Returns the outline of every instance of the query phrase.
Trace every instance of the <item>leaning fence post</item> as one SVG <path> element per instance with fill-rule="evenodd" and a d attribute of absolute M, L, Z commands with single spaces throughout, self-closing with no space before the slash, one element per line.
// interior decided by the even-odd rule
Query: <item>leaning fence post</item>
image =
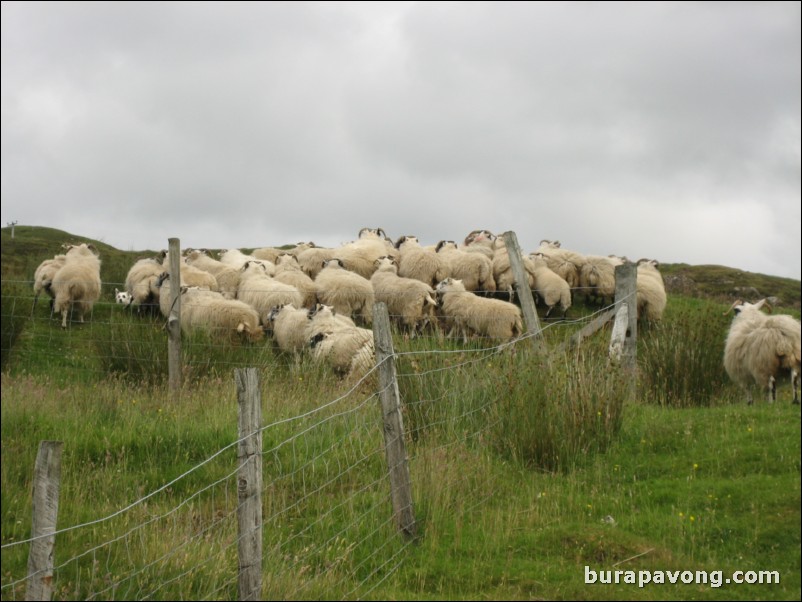
<path fill-rule="evenodd" d="M 26 591 L 26 600 L 50 600 L 52 592 L 55 536 L 58 512 L 60 481 L 62 441 L 41 441 L 37 455 L 34 472 L 33 493 L 32 539 L 28 562 L 28 579 Z"/>
<path fill-rule="evenodd" d="M 513 231 L 509 231 L 502 234 L 510 261 L 510 265 L 516 282 L 516 288 L 526 326 L 526 330 L 534 347 L 542 346 L 542 334 L 534 300 L 527 276 L 525 272 L 521 258 L 522 256 L 517 237 Z"/>
<path fill-rule="evenodd" d="M 180 274 L 180 241 L 177 237 L 168 239 L 169 249 L 170 297 L 170 312 L 167 323 L 168 339 L 168 354 L 169 388 L 173 393 L 181 389 L 181 343 L 180 310 L 181 281 Z"/>
<path fill-rule="evenodd" d="M 235 369 L 235 379 L 237 388 L 239 409 L 238 428 L 238 543 L 239 562 L 238 583 L 239 600 L 261 600 L 262 536 L 262 461 L 261 404 L 258 376 L 256 368 Z"/>
<path fill-rule="evenodd" d="M 399 529 L 405 537 L 410 538 L 416 536 L 417 529 L 414 513 L 409 469 L 404 437 L 404 430 L 396 372 L 395 361 L 388 311 L 385 303 L 380 302 L 373 305 L 373 323 L 376 361 L 378 366 L 379 384 L 379 393 L 382 411 L 386 458 L 388 465 L 393 511 Z"/>

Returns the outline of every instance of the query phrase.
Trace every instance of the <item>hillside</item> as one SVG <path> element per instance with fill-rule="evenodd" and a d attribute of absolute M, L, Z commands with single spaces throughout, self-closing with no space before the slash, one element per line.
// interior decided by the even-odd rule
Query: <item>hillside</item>
<path fill-rule="evenodd" d="M 659 266 L 669 294 L 709 299 L 725 303 L 741 298 L 750 302 L 767 296 L 774 305 L 799 310 L 802 303 L 801 281 L 749 272 L 726 266 L 675 264 L 664 263 Z M 11 229 L 7 227 L 1 229 L 2 253 L 2 279 L 23 280 L 31 279 L 36 268 L 41 261 L 58 253 L 61 245 L 66 242 L 92 242 L 100 251 L 103 262 L 101 275 L 104 283 L 123 283 L 128 270 L 135 260 L 141 257 L 155 254 L 156 250 L 122 251 L 102 242 L 56 229 L 32 226 L 15 226 L 15 239 L 11 239 Z"/>

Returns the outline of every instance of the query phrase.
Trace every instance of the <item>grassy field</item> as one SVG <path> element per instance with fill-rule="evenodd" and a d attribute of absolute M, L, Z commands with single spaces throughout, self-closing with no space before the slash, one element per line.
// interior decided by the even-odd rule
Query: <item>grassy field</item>
<path fill-rule="evenodd" d="M 408 542 L 396 533 L 392 522 L 375 378 L 353 389 L 316 366 L 279 355 L 270 345 L 222 349 L 203 339 L 187 341 L 185 385 L 178 398 L 166 389 L 166 343 L 161 321 L 127 314 L 111 303 L 110 292 L 139 253 L 114 251 L 104 261 L 104 298 L 88 324 L 63 331 L 41 303 L 31 317 L 32 293 L 27 280 L 62 232 L 38 238 L 18 227 L 13 249 L 3 234 L 2 517 L 2 600 L 23 598 L 28 548 L 31 520 L 31 474 L 40 440 L 64 441 L 61 494 L 54 583 L 56 599 L 225 599 L 237 597 L 236 395 L 232 369 L 257 366 L 262 387 L 264 468 L 263 597 L 298 599 L 689 599 L 800 600 L 800 408 L 790 404 L 790 386 L 781 382 L 778 403 L 747 406 L 720 366 L 729 318 L 722 316 L 727 301 L 671 296 L 664 322 L 640 332 L 638 388 L 606 363 L 607 332 L 600 333 L 577 351 L 541 356 L 520 347 L 499 351 L 433 337 L 395 338 L 418 537 Z M 736 571 L 776 571 L 780 583 L 626 584 L 627 570 L 634 579 L 688 570 L 731 579 Z M 547 325 L 547 348 L 554 349 L 584 322 Z M 18 256 L 29 235 L 45 255 Z M 622 571 L 619 584 L 603 584 L 608 571 Z M 584 316 L 594 308 L 576 307 L 571 315 Z M 585 584 L 586 570 L 599 577 L 595 584 Z"/>

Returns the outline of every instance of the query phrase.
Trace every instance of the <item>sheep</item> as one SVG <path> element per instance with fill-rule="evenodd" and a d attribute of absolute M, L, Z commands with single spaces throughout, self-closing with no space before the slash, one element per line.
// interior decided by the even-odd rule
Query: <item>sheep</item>
<path fill-rule="evenodd" d="M 324 262 L 335 257 L 336 249 L 317 247 L 313 247 L 302 251 L 296 255 L 299 265 L 304 273 L 314 280 L 324 264 Z"/>
<path fill-rule="evenodd" d="M 336 250 L 334 257 L 341 259 L 347 269 L 356 273 L 368 280 L 375 269 L 375 262 L 380 256 L 387 255 L 397 257 L 397 253 L 391 242 L 387 240 L 386 236 L 381 228 L 372 229 L 368 228 L 361 228 L 358 239 L 342 246 Z"/>
<path fill-rule="evenodd" d="M 224 297 L 221 293 L 196 287 L 181 287 L 181 310 L 180 321 L 182 332 L 189 334 L 196 331 L 205 331 L 216 337 L 220 337 L 229 342 L 234 342 L 239 337 L 243 337 L 248 341 L 254 343 L 263 339 L 264 332 L 260 324 L 259 315 L 256 310 L 244 302 Z"/>
<path fill-rule="evenodd" d="M 290 254 L 284 253 L 277 258 L 276 263 L 276 270 L 274 278 L 279 281 L 296 287 L 303 296 L 302 306 L 306 308 L 314 307 L 317 302 L 317 289 L 314 281 L 307 274 L 303 272 L 296 257 Z"/>
<path fill-rule="evenodd" d="M 237 270 L 241 270 L 246 263 L 250 262 L 257 261 L 263 264 L 267 275 L 272 276 L 275 274 L 275 264 L 267 260 L 261 260 L 252 255 L 247 255 L 236 249 L 220 250 L 219 261 Z"/>
<path fill-rule="evenodd" d="M 372 323 L 372 311 L 374 299 L 374 292 L 370 280 L 346 269 L 345 264 L 337 257 L 324 262 L 323 268 L 314 280 L 317 290 L 317 296 L 320 302 L 334 307 L 336 312 L 351 317 L 358 317 L 363 323 L 368 325 Z"/>
<path fill-rule="evenodd" d="M 402 236 L 397 240 L 395 247 L 398 251 L 398 276 L 405 278 L 414 278 L 428 285 L 433 286 L 447 277 L 447 266 L 442 256 L 434 252 L 423 249 L 415 236 Z"/>
<path fill-rule="evenodd" d="M 194 287 L 215 291 L 219 291 L 219 285 L 214 275 L 209 272 L 189 264 L 184 261 L 179 262 L 181 286 Z M 162 252 L 163 256 L 162 265 L 164 269 L 170 269 L 170 261 L 169 252 Z"/>
<path fill-rule="evenodd" d="M 637 274 L 637 308 L 638 318 L 643 321 L 652 322 L 661 320 L 667 304 L 667 296 L 663 279 L 658 269 L 658 262 L 654 260 L 642 259 L 638 261 Z"/>
<path fill-rule="evenodd" d="M 302 308 L 297 308 L 291 304 L 283 304 L 272 308 L 268 316 L 268 326 L 280 350 L 288 353 L 299 354 L 306 347 L 309 338 L 306 334 L 306 329 L 309 321 L 308 314 L 309 310 Z"/>
<path fill-rule="evenodd" d="M 35 309 L 40 294 L 43 291 L 50 296 L 50 307 L 52 312 L 54 301 L 54 294 L 52 290 L 52 281 L 54 276 L 66 261 L 66 255 L 60 254 L 50 259 L 46 259 L 39 265 L 35 271 L 33 289 L 35 294 L 32 309 L 32 314 Z"/>
<path fill-rule="evenodd" d="M 386 303 L 390 316 L 404 327 L 410 330 L 413 335 L 419 332 L 429 324 L 436 321 L 435 310 L 437 303 L 434 297 L 434 289 L 428 285 L 416 279 L 399 277 L 396 262 L 392 257 L 384 256 L 376 260 L 376 270 L 371 277 L 370 281 L 375 294 L 375 301 Z"/>
<path fill-rule="evenodd" d="M 616 287 L 615 280 L 615 267 L 621 263 L 617 260 L 606 256 L 586 255 L 585 261 L 580 270 L 580 284 L 587 298 L 594 298 L 603 304 L 614 300 Z"/>
<path fill-rule="evenodd" d="M 447 276 L 461 280 L 468 291 L 496 292 L 496 285 L 493 275 L 492 259 L 482 253 L 468 252 L 459 248 L 455 241 L 441 240 L 435 247 L 435 252 L 443 258 L 446 268 Z"/>
<path fill-rule="evenodd" d="M 481 297 L 466 291 L 464 286 L 459 280 L 448 278 L 437 284 L 436 291 L 441 298 L 440 311 L 449 330 L 449 335 L 462 334 L 465 343 L 472 334 L 507 340 L 518 337 L 523 331 L 523 322 L 520 308 L 512 303 L 501 300 Z"/>
<path fill-rule="evenodd" d="M 53 312 L 62 314 L 62 328 L 66 328 L 68 315 L 77 309 L 80 322 L 83 323 L 86 312 L 91 311 L 94 304 L 100 297 L 101 287 L 100 271 L 101 261 L 94 246 L 83 243 L 79 245 L 71 245 L 65 254 L 66 258 L 64 264 L 53 277 L 51 288 L 54 295 Z"/>
<path fill-rule="evenodd" d="M 207 249 L 190 250 L 185 251 L 184 261 L 188 266 L 192 266 L 209 273 L 215 278 L 219 290 L 226 298 L 235 299 L 238 287 L 240 275 L 239 271 L 231 266 L 226 264 L 211 257 Z M 182 281 L 185 277 L 182 270 Z"/>
<path fill-rule="evenodd" d="M 760 311 L 763 306 L 769 307 L 765 298 L 753 304 L 737 300 L 725 314 L 734 311 L 735 315 L 726 340 L 724 354 L 724 367 L 731 379 L 746 390 L 748 405 L 753 403 L 752 388 L 755 384 L 760 388 L 766 390 L 768 402 L 776 401 L 776 378 L 783 373 L 790 372 L 793 391 L 793 404 L 799 404 L 800 362 L 802 358 L 802 352 L 800 348 L 800 321 L 790 316 L 768 316 Z"/>
<path fill-rule="evenodd" d="M 509 257 L 508 251 L 506 247 L 498 247 L 495 252 L 492 259 L 493 277 L 496 284 L 496 289 L 498 293 L 506 293 L 510 302 L 514 300 L 516 285 L 515 277 L 513 273 Z M 521 261 L 527 280 L 527 285 L 531 292 L 535 285 L 535 268 L 530 257 L 526 256 L 521 256 Z"/>
<path fill-rule="evenodd" d="M 375 365 L 375 352 L 373 332 L 341 320 L 332 307 L 324 304 L 319 304 L 308 312 L 308 324 L 306 332 L 312 357 L 319 362 L 325 362 L 332 367 L 335 372 L 349 379 L 361 377 Z"/>
<path fill-rule="evenodd" d="M 462 248 L 465 252 L 480 253 L 484 255 L 489 259 L 492 260 L 495 253 L 497 237 L 488 230 L 474 230 L 465 237 Z"/>
<path fill-rule="evenodd" d="M 541 240 L 540 245 L 536 252 L 542 252 L 546 260 L 548 267 L 558 275 L 568 282 L 570 288 L 574 289 L 580 286 L 580 274 L 582 266 L 586 263 L 585 257 L 581 254 L 566 249 L 562 249 L 560 241 Z"/>
<path fill-rule="evenodd" d="M 141 258 L 135 262 L 128 272 L 125 284 L 126 291 L 131 297 L 131 306 L 136 306 L 138 314 L 143 307 L 153 312 L 159 306 L 159 299 L 160 289 L 157 285 L 160 276 L 164 271 L 161 261 L 155 258 Z"/>
<path fill-rule="evenodd" d="M 562 310 L 562 318 L 565 319 L 568 310 L 571 306 L 571 292 L 570 287 L 566 281 L 548 267 L 546 260 L 542 253 L 536 253 L 529 256 L 534 266 L 535 286 L 536 293 L 547 307 L 545 318 L 548 318 L 554 307 L 559 304 Z"/>
<path fill-rule="evenodd" d="M 268 275 L 263 261 L 248 261 L 241 269 L 240 282 L 237 294 L 238 299 L 247 303 L 256 309 L 260 316 L 263 325 L 268 325 L 270 312 L 273 307 L 284 304 L 292 304 L 297 307 L 301 306 L 303 299 L 302 295 L 295 287 L 276 280 Z"/>

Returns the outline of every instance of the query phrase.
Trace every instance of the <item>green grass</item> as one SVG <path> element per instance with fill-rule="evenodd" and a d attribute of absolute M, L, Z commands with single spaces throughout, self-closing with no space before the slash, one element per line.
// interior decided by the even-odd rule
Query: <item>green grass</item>
<path fill-rule="evenodd" d="M 255 346 L 221 346 L 202 336 L 186 341 L 184 387 L 177 395 L 166 389 L 166 337 L 160 320 L 130 315 L 104 296 L 89 322 L 62 330 L 41 301 L 31 319 L 32 290 L 15 263 L 32 273 L 41 258 L 10 257 L 36 232 L 17 227 L 14 247 L 3 237 L 2 490 L 2 545 L 29 538 L 31 526 L 31 475 L 40 440 L 64 440 L 59 528 L 95 523 L 58 534 L 54 599 L 193 599 L 237 597 L 237 571 L 236 390 L 232 373 L 235 367 L 256 366 L 261 380 L 264 453 L 263 598 L 268 599 L 691 599 L 796 600 L 800 599 L 800 407 L 791 405 L 789 386 L 781 382 L 777 404 L 747 406 L 720 368 L 728 321 L 722 314 L 727 302 L 671 295 L 664 322 L 640 331 L 638 388 L 606 364 L 607 329 L 566 354 L 538 356 L 521 347 L 497 352 L 438 338 L 395 338 L 418 538 L 409 543 L 395 532 L 389 495 L 375 378 L 353 391 L 322 368 L 278 354 L 269 341 Z M 592 570 L 710 571 L 777 570 L 782 582 L 774 585 L 585 585 L 585 566 Z M 27 544 L 2 549 L 2 599 L 22 598 L 26 571 Z M 550 323 L 543 335 L 552 350 L 582 324 Z M 123 275 L 136 254 L 120 252 L 103 264 Z M 46 231 L 59 245 L 66 233 Z M 579 302 L 571 316 L 591 312 Z M 147 499 L 116 516 L 111 516 L 146 495 Z"/>

